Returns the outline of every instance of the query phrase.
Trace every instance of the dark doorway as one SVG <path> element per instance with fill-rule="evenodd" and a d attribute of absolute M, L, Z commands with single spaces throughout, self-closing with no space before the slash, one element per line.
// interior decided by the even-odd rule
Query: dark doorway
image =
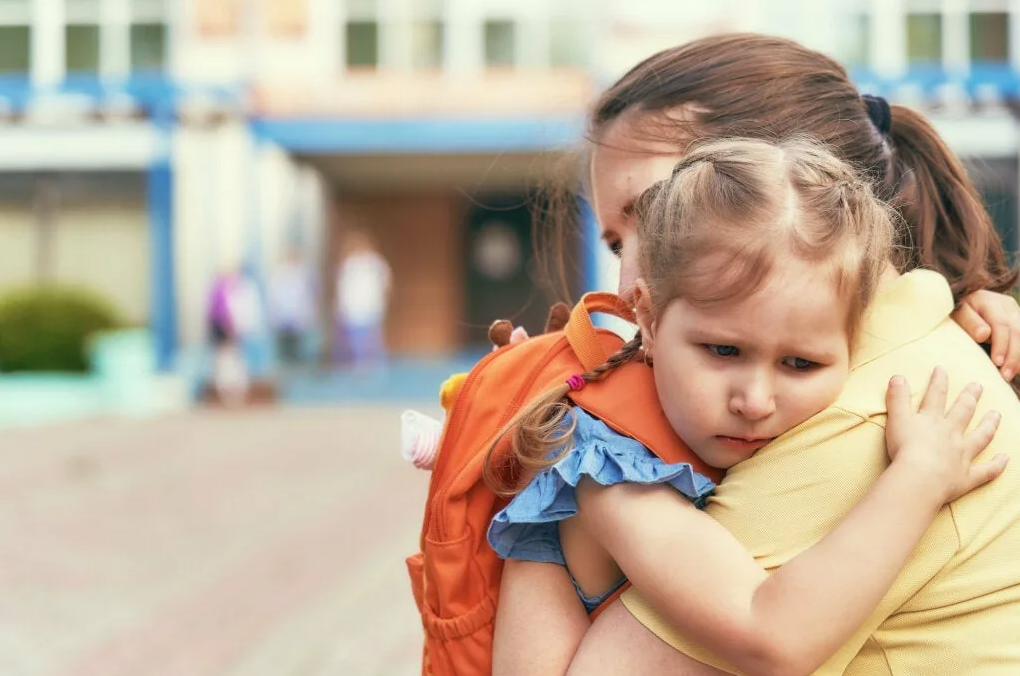
<path fill-rule="evenodd" d="M 467 325 L 465 339 L 469 346 L 486 345 L 488 326 L 496 319 L 506 318 L 533 334 L 542 330 L 550 304 L 537 279 L 533 254 L 530 204 L 526 198 L 519 196 L 490 196 L 476 200 L 467 213 L 464 242 L 466 298 L 465 318 Z"/>

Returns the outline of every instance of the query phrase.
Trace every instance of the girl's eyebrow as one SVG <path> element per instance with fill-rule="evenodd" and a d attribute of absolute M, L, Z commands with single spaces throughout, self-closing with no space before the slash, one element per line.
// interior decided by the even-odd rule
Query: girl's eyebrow
<path fill-rule="evenodd" d="M 621 214 L 626 217 L 630 217 L 634 213 L 636 202 L 636 198 L 634 198 L 625 203 L 621 209 Z"/>

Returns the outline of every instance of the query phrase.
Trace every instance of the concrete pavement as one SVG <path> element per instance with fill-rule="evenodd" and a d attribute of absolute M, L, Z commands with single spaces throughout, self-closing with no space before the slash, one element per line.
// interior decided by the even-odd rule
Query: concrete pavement
<path fill-rule="evenodd" d="M 0 674 L 7 676 L 416 676 L 419 666 L 420 630 L 402 560 L 414 550 L 428 478 L 399 459 L 397 419 L 401 406 L 252 410 L 238 413 L 209 411 L 145 422 L 94 421 L 44 429 L 5 431 L 0 438 Z"/>

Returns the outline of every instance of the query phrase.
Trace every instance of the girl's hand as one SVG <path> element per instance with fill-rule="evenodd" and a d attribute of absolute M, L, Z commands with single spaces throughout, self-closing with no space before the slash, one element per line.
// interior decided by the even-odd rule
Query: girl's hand
<path fill-rule="evenodd" d="M 1012 296 L 986 290 L 980 290 L 964 298 L 959 307 L 953 314 L 953 319 L 978 343 L 992 342 L 991 357 L 994 364 L 998 367 L 1005 380 L 1010 381 L 1020 372 L 1020 307 Z"/>
<path fill-rule="evenodd" d="M 948 377 L 943 368 L 935 368 L 919 410 L 913 411 L 910 386 L 902 376 L 896 376 L 890 381 L 887 397 L 888 418 L 886 431 L 887 451 L 894 464 L 905 463 L 924 480 L 920 484 L 935 487 L 943 505 L 1000 476 L 1007 463 L 1008 456 L 999 453 L 989 463 L 973 464 L 974 458 L 986 448 L 994 436 L 1000 420 L 999 412 L 990 411 L 972 431 L 967 431 L 982 393 L 982 387 L 974 382 L 964 388 L 951 408 L 946 412 Z"/>

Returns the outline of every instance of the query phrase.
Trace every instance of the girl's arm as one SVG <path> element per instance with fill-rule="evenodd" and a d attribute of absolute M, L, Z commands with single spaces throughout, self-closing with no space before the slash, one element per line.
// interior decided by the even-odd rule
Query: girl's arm
<path fill-rule="evenodd" d="M 561 676 L 567 671 L 575 652 L 590 624 L 585 610 L 569 578 L 565 568 L 557 564 L 515 560 L 505 561 L 495 623 L 492 676 Z"/>
<path fill-rule="evenodd" d="M 620 484 L 603 489 L 589 482 L 578 487 L 579 516 L 587 529 L 611 554 L 637 588 L 654 595 L 659 610 L 680 632 L 748 674 L 810 674 L 841 646 L 876 607 L 942 505 L 999 475 L 1006 464 L 1003 457 L 979 466 L 970 462 L 991 441 L 998 419 L 988 415 L 970 435 L 963 434 L 975 410 L 980 388 L 968 387 L 946 415 L 946 375 L 937 369 L 919 412 L 911 411 L 909 387 L 895 378 L 889 389 L 887 441 L 892 462 L 870 492 L 828 536 L 769 576 L 725 529 L 669 487 Z"/>

